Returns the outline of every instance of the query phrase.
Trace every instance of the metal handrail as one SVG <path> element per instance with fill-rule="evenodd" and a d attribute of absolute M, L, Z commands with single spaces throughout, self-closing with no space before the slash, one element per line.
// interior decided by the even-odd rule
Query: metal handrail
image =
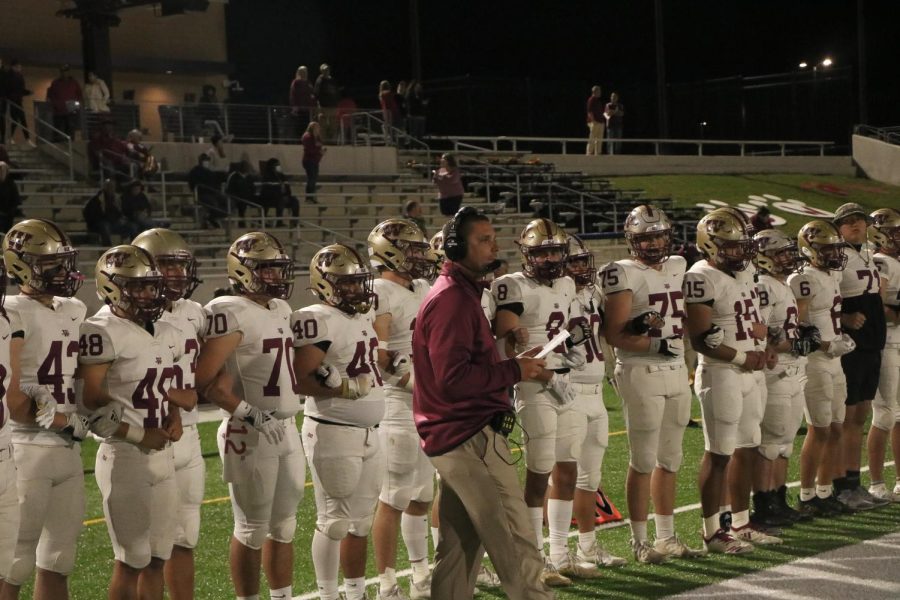
<path fill-rule="evenodd" d="M 38 116 L 36 111 L 32 111 L 31 116 L 35 125 L 33 129 L 27 127 L 27 118 L 25 123 L 18 123 L 19 127 L 33 135 L 36 142 L 42 142 L 48 144 L 68 158 L 69 176 L 71 181 L 75 181 L 74 172 L 74 154 L 72 137 L 42 119 Z M 38 124 L 63 137 L 63 142 L 68 148 L 67 152 L 58 147 L 54 141 L 42 137 L 38 131 Z M 10 117 L 10 109 L 14 107 L 18 109 L 27 116 L 24 107 L 15 103 L 10 100 L 6 100 L 6 110 L 4 115 L 0 115 L 0 117 L 6 121 L 4 131 L 9 131 Z"/>
<path fill-rule="evenodd" d="M 226 210 L 228 217 L 232 217 L 232 200 L 246 204 L 250 207 L 259 209 L 260 213 L 261 228 L 266 230 L 266 209 L 260 204 L 234 196 L 218 189 L 208 186 L 202 184 L 198 184 L 193 191 L 195 203 L 194 208 L 195 222 L 200 223 L 199 212 L 199 207 L 204 207 L 218 209 L 218 207 L 212 207 L 206 204 L 200 202 L 198 192 L 202 189 L 208 190 L 215 193 L 227 201 Z M 226 236 L 231 238 L 230 224 L 231 218 L 225 218 L 226 224 Z"/>
<path fill-rule="evenodd" d="M 900 145 L 900 126 L 884 127 L 876 127 L 863 124 L 859 124 L 854 127 L 855 134 L 873 138 L 892 144 Z"/>
<path fill-rule="evenodd" d="M 424 140 L 414 137 L 407 132 L 392 125 L 388 125 L 383 119 L 377 118 L 381 111 L 358 111 L 348 114 L 351 131 L 349 138 L 352 145 L 356 145 L 356 140 L 358 139 L 356 121 L 360 118 L 364 119 L 366 132 L 379 131 L 385 136 L 384 141 L 385 145 L 392 145 L 388 142 L 402 139 L 426 151 L 428 165 L 431 161 L 431 147 Z M 344 129 L 344 120 L 341 120 L 341 140 L 347 140 Z M 366 146 L 371 146 L 371 135 L 366 135 Z"/>
<path fill-rule="evenodd" d="M 518 147 L 523 143 L 560 145 L 561 154 L 568 154 L 568 144 L 586 144 L 589 139 L 582 137 L 543 137 L 521 136 L 427 136 L 428 140 L 450 142 L 455 150 L 466 148 L 484 152 L 488 151 L 499 152 L 503 151 L 522 152 L 529 151 Z M 824 156 L 825 146 L 835 146 L 834 141 L 800 140 L 730 140 L 643 138 L 607 138 L 603 140 L 628 144 L 653 144 L 655 155 L 661 155 L 660 149 L 661 145 L 693 145 L 697 147 L 697 155 L 703 156 L 703 146 L 739 146 L 741 156 L 746 156 L 748 146 L 779 146 L 781 156 L 786 156 L 786 147 L 811 146 L 818 147 L 820 156 Z M 488 142 L 490 148 L 483 148 L 467 142 Z M 502 149 L 502 145 L 507 145 L 507 150 Z"/>

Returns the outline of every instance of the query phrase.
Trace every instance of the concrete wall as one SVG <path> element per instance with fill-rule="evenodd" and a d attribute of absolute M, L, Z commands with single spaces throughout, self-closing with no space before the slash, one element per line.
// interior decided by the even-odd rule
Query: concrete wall
<path fill-rule="evenodd" d="M 397 173 L 397 153 L 395 148 L 387 147 L 328 146 L 327 151 L 320 165 L 320 175 L 356 175 L 361 174 L 392 175 Z M 293 175 L 305 174 L 302 167 L 302 147 L 298 145 L 258 144 L 226 144 L 227 159 L 217 159 L 216 169 L 226 170 L 229 162 L 234 162 L 247 158 L 256 169 L 259 161 L 274 157 L 280 160 L 286 173 Z M 209 148 L 210 144 L 188 143 L 152 143 L 154 155 L 160 160 L 165 160 L 167 171 L 186 172 L 197 164 L 198 156 Z"/>
<path fill-rule="evenodd" d="M 900 146 L 891 144 L 875 139 L 858 135 L 853 135 L 852 139 L 853 159 L 862 171 L 871 179 L 887 184 L 900 186 Z"/>
<path fill-rule="evenodd" d="M 737 156 L 665 156 L 615 155 L 589 156 L 569 154 L 539 154 L 542 161 L 555 164 L 559 170 L 582 171 L 589 174 L 612 176 L 671 174 L 786 173 L 799 173 L 853 175 L 855 171 L 849 157 L 833 156 L 790 156 L 786 157 L 766 156 L 741 157 Z"/>

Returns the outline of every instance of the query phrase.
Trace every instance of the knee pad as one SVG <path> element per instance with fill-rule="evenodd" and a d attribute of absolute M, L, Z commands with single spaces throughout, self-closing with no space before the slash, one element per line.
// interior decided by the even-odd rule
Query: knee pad
<path fill-rule="evenodd" d="M 629 466 L 637 472 L 643 474 L 648 474 L 652 472 L 656 465 L 657 460 L 655 449 L 646 448 L 638 449 L 633 447 Z"/>
<path fill-rule="evenodd" d="M 346 537 L 347 533 L 350 531 L 351 523 L 348 519 L 326 519 L 324 523 L 317 525 L 317 530 L 319 531 L 331 540 L 339 541 Z"/>
<path fill-rule="evenodd" d="M 781 449 L 779 456 L 782 458 L 788 459 L 792 456 L 793 450 L 793 444 L 785 444 Z"/>
<path fill-rule="evenodd" d="M 757 448 L 758 452 L 765 458 L 770 461 L 774 460 L 780 456 L 782 447 L 778 445 L 774 444 L 764 444 Z"/>
<path fill-rule="evenodd" d="M 235 519 L 233 534 L 236 539 L 243 545 L 251 549 L 256 550 L 261 549 L 267 535 L 267 523 L 260 521 L 247 522 L 249 521 Z"/>
<path fill-rule="evenodd" d="M 596 491 L 600 486 L 602 475 L 602 470 L 601 465 L 597 465 L 587 470 L 579 469 L 576 484 L 577 489 L 580 489 L 586 491 Z"/>
<path fill-rule="evenodd" d="M 179 547 L 191 549 L 195 548 L 198 542 L 200 526 L 200 506 L 179 510 L 178 521 L 175 532 L 174 544 Z"/>
<path fill-rule="evenodd" d="M 880 403 L 873 403 L 873 411 L 872 426 L 887 432 L 891 430 L 895 422 L 895 416 L 892 410 Z"/>
<path fill-rule="evenodd" d="M 281 543 L 292 543 L 297 523 L 296 515 L 292 515 L 281 519 L 271 521 L 269 527 L 268 539 Z"/>
<path fill-rule="evenodd" d="M 679 471 L 683 458 L 683 452 L 679 449 L 678 451 L 664 456 L 661 453 L 657 458 L 656 466 L 674 474 Z"/>
<path fill-rule="evenodd" d="M 349 532 L 355 536 L 360 537 L 365 537 L 369 535 L 373 522 L 373 515 L 364 518 L 353 521 L 350 523 Z"/>

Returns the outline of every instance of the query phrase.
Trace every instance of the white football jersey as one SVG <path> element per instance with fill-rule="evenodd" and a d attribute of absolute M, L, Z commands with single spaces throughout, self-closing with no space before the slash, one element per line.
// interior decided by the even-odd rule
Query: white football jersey
<path fill-rule="evenodd" d="M 601 269 L 599 277 L 604 295 L 608 297 L 615 293 L 628 290 L 632 292 L 632 303 L 629 320 L 649 311 L 657 311 L 665 321 L 665 325 L 660 329 L 651 329 L 647 334 L 652 337 L 668 338 L 674 336 L 681 338 L 684 333 L 683 293 L 682 286 L 685 274 L 686 262 L 682 256 L 670 256 L 662 265 L 661 270 L 657 270 L 633 259 L 626 259 L 609 263 Z M 618 364 L 653 364 L 682 360 L 656 353 L 630 351 L 619 348 L 616 353 Z"/>
<path fill-rule="evenodd" d="M 412 351 L 411 339 L 415 320 L 419 307 L 430 289 L 430 285 L 425 280 L 419 279 L 411 282 L 412 290 L 405 286 L 386 279 L 375 279 L 374 288 L 377 298 L 374 308 L 375 317 L 385 314 L 391 314 L 391 321 L 389 329 L 389 337 L 386 341 L 388 350 L 409 355 Z"/>
<path fill-rule="evenodd" d="M 482 291 L 481 302 L 481 306 L 486 318 L 489 322 L 493 321 L 496 315 L 496 302 L 489 286 Z"/>
<path fill-rule="evenodd" d="M 837 271 L 823 270 L 813 267 L 807 267 L 800 271 L 789 276 L 788 282 L 797 300 L 809 300 L 808 317 L 811 325 L 817 327 L 823 340 L 830 341 L 842 334 L 840 319 L 842 304 L 842 298 L 840 288 L 841 272 Z"/>
<path fill-rule="evenodd" d="M 52 309 L 23 293 L 6 299 L 5 306 L 14 336 L 22 336 L 24 342 L 21 349 L 20 362 L 21 384 L 33 384 L 45 386 L 57 401 L 57 412 L 68 414 L 76 411 L 76 398 L 74 386 L 74 377 L 79 355 L 79 331 L 86 315 L 86 306 L 76 298 L 54 297 Z M 70 438 L 44 429 L 35 424 L 23 424 L 15 423 L 13 438 L 15 443 L 33 443 L 41 445 L 65 445 L 70 443 Z"/>
<path fill-rule="evenodd" d="M 110 363 L 102 390 L 123 406 L 122 422 L 145 428 L 160 428 L 168 412 L 168 391 L 174 383 L 176 364 L 183 354 L 183 335 L 173 324 L 163 321 L 158 321 L 152 325 L 153 334 L 137 323 L 114 315 L 108 306 L 104 306 L 98 312 L 83 323 L 80 330 L 80 364 Z"/>
<path fill-rule="evenodd" d="M 373 324 L 374 320 L 372 313 L 350 315 L 336 307 L 323 304 L 316 304 L 294 312 L 292 316 L 292 329 L 294 333 L 294 347 L 299 348 L 314 344 L 325 352 L 323 362 L 337 369 L 343 378 L 353 378 L 363 374 L 370 374 L 373 380 L 373 388 L 366 396 L 353 400 L 338 397 L 324 398 L 307 397 L 305 415 L 338 423 L 367 427 L 371 427 L 379 423 L 384 415 L 384 388 L 377 362 L 378 341 Z"/>
<path fill-rule="evenodd" d="M 882 253 L 877 253 L 874 258 L 875 262 L 881 277 L 887 280 L 885 305 L 896 308 L 900 307 L 900 261 L 893 257 Z M 887 343 L 894 344 L 900 343 L 900 326 L 894 325 L 891 320 L 887 320 Z"/>
<path fill-rule="evenodd" d="M 208 339 L 220 337 L 236 332 L 241 332 L 241 340 L 235 350 L 226 361 L 225 368 L 234 379 L 234 394 L 262 411 L 274 411 L 274 416 L 280 419 L 292 417 L 302 409 L 297 380 L 293 368 L 293 337 L 291 333 L 291 309 L 286 301 L 279 299 L 273 299 L 263 306 L 243 296 L 222 296 L 211 301 L 205 306 L 207 323 L 203 338 Z"/>
<path fill-rule="evenodd" d="M 843 299 L 853 298 L 865 294 L 880 294 L 882 289 L 878 269 L 874 260 L 874 251 L 867 245 L 862 245 L 859 251 L 852 245 L 848 244 L 845 248 L 847 263 L 843 271 L 838 272 L 840 284 L 840 292 Z"/>
<path fill-rule="evenodd" d="M 181 333 L 184 343 L 184 353 L 176 365 L 175 387 L 179 389 L 192 389 L 196 387 L 195 382 L 197 363 L 200 347 L 201 336 L 205 333 L 207 325 L 206 313 L 200 304 L 188 299 L 181 299 L 173 303 L 172 310 L 164 312 L 160 319 L 171 323 L 176 326 Z M 181 411 L 182 425 L 196 425 L 199 421 L 199 411 L 196 407 L 193 411 Z"/>
<path fill-rule="evenodd" d="M 527 347 L 542 345 L 560 333 L 568 323 L 570 306 L 576 295 L 576 287 L 574 281 L 567 276 L 555 279 L 549 287 L 520 272 L 502 276 L 492 283 L 491 290 L 498 310 L 507 305 L 522 304 L 523 311 L 519 318 L 519 326 L 527 329 L 529 336 Z M 556 369 L 563 368 L 562 359 L 563 348 L 559 347 L 546 357 L 547 369 Z"/>
<path fill-rule="evenodd" d="M 604 357 L 598 340 L 599 332 L 602 321 L 600 313 L 601 299 L 599 290 L 592 286 L 576 292 L 576 297 L 570 308 L 570 314 L 569 327 L 582 323 L 588 323 L 591 329 L 591 337 L 583 344 L 570 350 L 584 356 L 586 362 L 582 369 L 573 370 L 570 375 L 570 381 L 577 383 L 593 384 L 602 383 L 605 377 Z"/>
<path fill-rule="evenodd" d="M 684 299 L 687 304 L 697 303 L 710 304 L 712 309 L 712 322 L 723 330 L 725 337 L 723 344 L 736 350 L 745 352 L 755 350 L 756 340 L 750 335 L 753 323 L 760 323 L 756 285 L 750 274 L 740 272 L 733 276 L 710 265 L 705 261 L 697 261 L 685 274 L 683 286 Z M 700 354 L 699 359 L 700 364 L 728 364 L 728 362 Z"/>
<path fill-rule="evenodd" d="M 788 284 L 768 274 L 762 274 L 758 277 L 757 290 L 760 307 L 760 317 L 767 327 L 776 327 L 783 330 L 788 341 L 799 338 L 798 326 L 799 322 L 797 303 L 793 292 Z M 792 365 L 801 360 L 789 352 L 779 354 L 778 365 Z"/>
<path fill-rule="evenodd" d="M 9 384 L 11 373 L 9 344 L 10 344 L 12 329 L 11 331 L 9 320 L 0 313 L 0 447 L 4 448 L 8 447 L 11 442 L 11 430 L 9 412 L 7 402 L 7 387 Z"/>

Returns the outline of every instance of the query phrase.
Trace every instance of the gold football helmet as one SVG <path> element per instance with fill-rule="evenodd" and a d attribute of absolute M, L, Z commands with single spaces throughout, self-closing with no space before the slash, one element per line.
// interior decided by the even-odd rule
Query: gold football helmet
<path fill-rule="evenodd" d="M 798 245 L 801 255 L 805 258 L 814 266 L 825 269 L 834 270 L 843 270 L 847 262 L 847 256 L 845 252 L 846 243 L 836 227 L 832 224 L 823 220 L 813 220 L 802 227 L 798 233 Z"/>
<path fill-rule="evenodd" d="M 364 314 L 370 310 L 376 298 L 373 288 L 374 277 L 365 261 L 355 250 L 342 244 L 332 244 L 321 249 L 313 257 L 310 264 L 310 275 L 311 289 L 321 300 L 350 314 L 359 313 Z"/>
<path fill-rule="evenodd" d="M 571 277 L 575 282 L 578 287 L 586 287 L 593 286 L 596 280 L 597 270 L 594 265 L 594 255 L 592 251 L 588 249 L 580 238 L 574 235 L 569 235 L 569 253 L 566 259 L 565 266 L 565 274 Z"/>
<path fill-rule="evenodd" d="M 758 232 L 752 237 L 756 250 L 753 257 L 753 263 L 760 271 L 773 275 L 785 275 L 791 273 L 797 268 L 800 259 L 796 242 L 781 231 L 773 229 L 766 229 Z"/>
<path fill-rule="evenodd" d="M 672 226 L 671 222 L 665 213 L 651 204 L 636 206 L 629 214 L 625 221 L 624 228 L 626 243 L 632 256 L 644 263 L 652 266 L 663 262 L 671 255 L 672 238 Z"/>
<path fill-rule="evenodd" d="M 380 267 L 406 275 L 412 279 L 433 279 L 436 266 L 436 259 L 427 240 L 419 227 L 411 221 L 400 219 L 389 219 L 377 225 L 368 236 L 368 250 L 371 266 Z"/>
<path fill-rule="evenodd" d="M 523 230 L 517 243 L 523 256 L 523 270 L 528 276 L 547 281 L 551 281 L 563 276 L 565 263 L 569 250 L 568 236 L 565 231 L 552 221 L 540 217 L 528 223 Z"/>
<path fill-rule="evenodd" d="M 157 268 L 152 256 L 145 249 L 132 245 L 120 245 L 109 249 L 101 256 L 96 265 L 95 274 L 97 293 L 101 300 L 112 308 L 117 309 L 129 319 L 143 323 L 154 322 L 160 317 L 165 306 L 165 299 L 163 295 L 163 275 Z"/>
<path fill-rule="evenodd" d="M 435 269 L 432 283 L 441 270 L 442 266 L 446 259 L 446 255 L 443 248 L 443 242 L 444 238 L 443 227 L 434 234 L 429 242 L 432 254 L 435 260 Z"/>
<path fill-rule="evenodd" d="M 721 268 L 734 272 L 743 271 L 749 263 L 753 255 L 752 241 L 743 222 L 729 211 L 719 210 L 714 210 L 699 221 L 697 227 L 697 247 L 704 255 L 707 260 Z"/>
<path fill-rule="evenodd" d="M 181 235 L 174 231 L 162 228 L 154 228 L 143 232 L 133 239 L 132 245 L 138 246 L 150 253 L 165 278 L 164 287 L 164 296 L 172 302 L 183 298 L 189 298 L 201 281 L 197 277 L 197 268 L 198 264 L 186 242 Z"/>
<path fill-rule="evenodd" d="M 41 294 L 66 297 L 73 297 L 82 284 L 84 277 L 77 269 L 77 261 L 78 253 L 72 245 L 68 236 L 53 222 L 41 219 L 28 219 L 15 224 L 7 233 L 4 240 L 3 252 L 8 275 L 19 285 L 27 285 Z"/>
<path fill-rule="evenodd" d="M 229 280 L 238 294 L 257 294 L 287 300 L 291 296 L 294 284 L 295 266 L 293 259 L 286 253 L 280 241 L 270 234 L 262 232 L 250 232 L 238 238 L 229 249 L 227 257 L 227 268 Z"/>
<path fill-rule="evenodd" d="M 879 232 L 885 239 L 880 242 L 876 239 L 872 240 L 879 246 L 881 252 L 894 256 L 900 255 L 900 212 L 891 208 L 882 208 L 875 211 L 870 214 L 873 223 L 869 229 L 870 233 L 873 228 Z"/>

